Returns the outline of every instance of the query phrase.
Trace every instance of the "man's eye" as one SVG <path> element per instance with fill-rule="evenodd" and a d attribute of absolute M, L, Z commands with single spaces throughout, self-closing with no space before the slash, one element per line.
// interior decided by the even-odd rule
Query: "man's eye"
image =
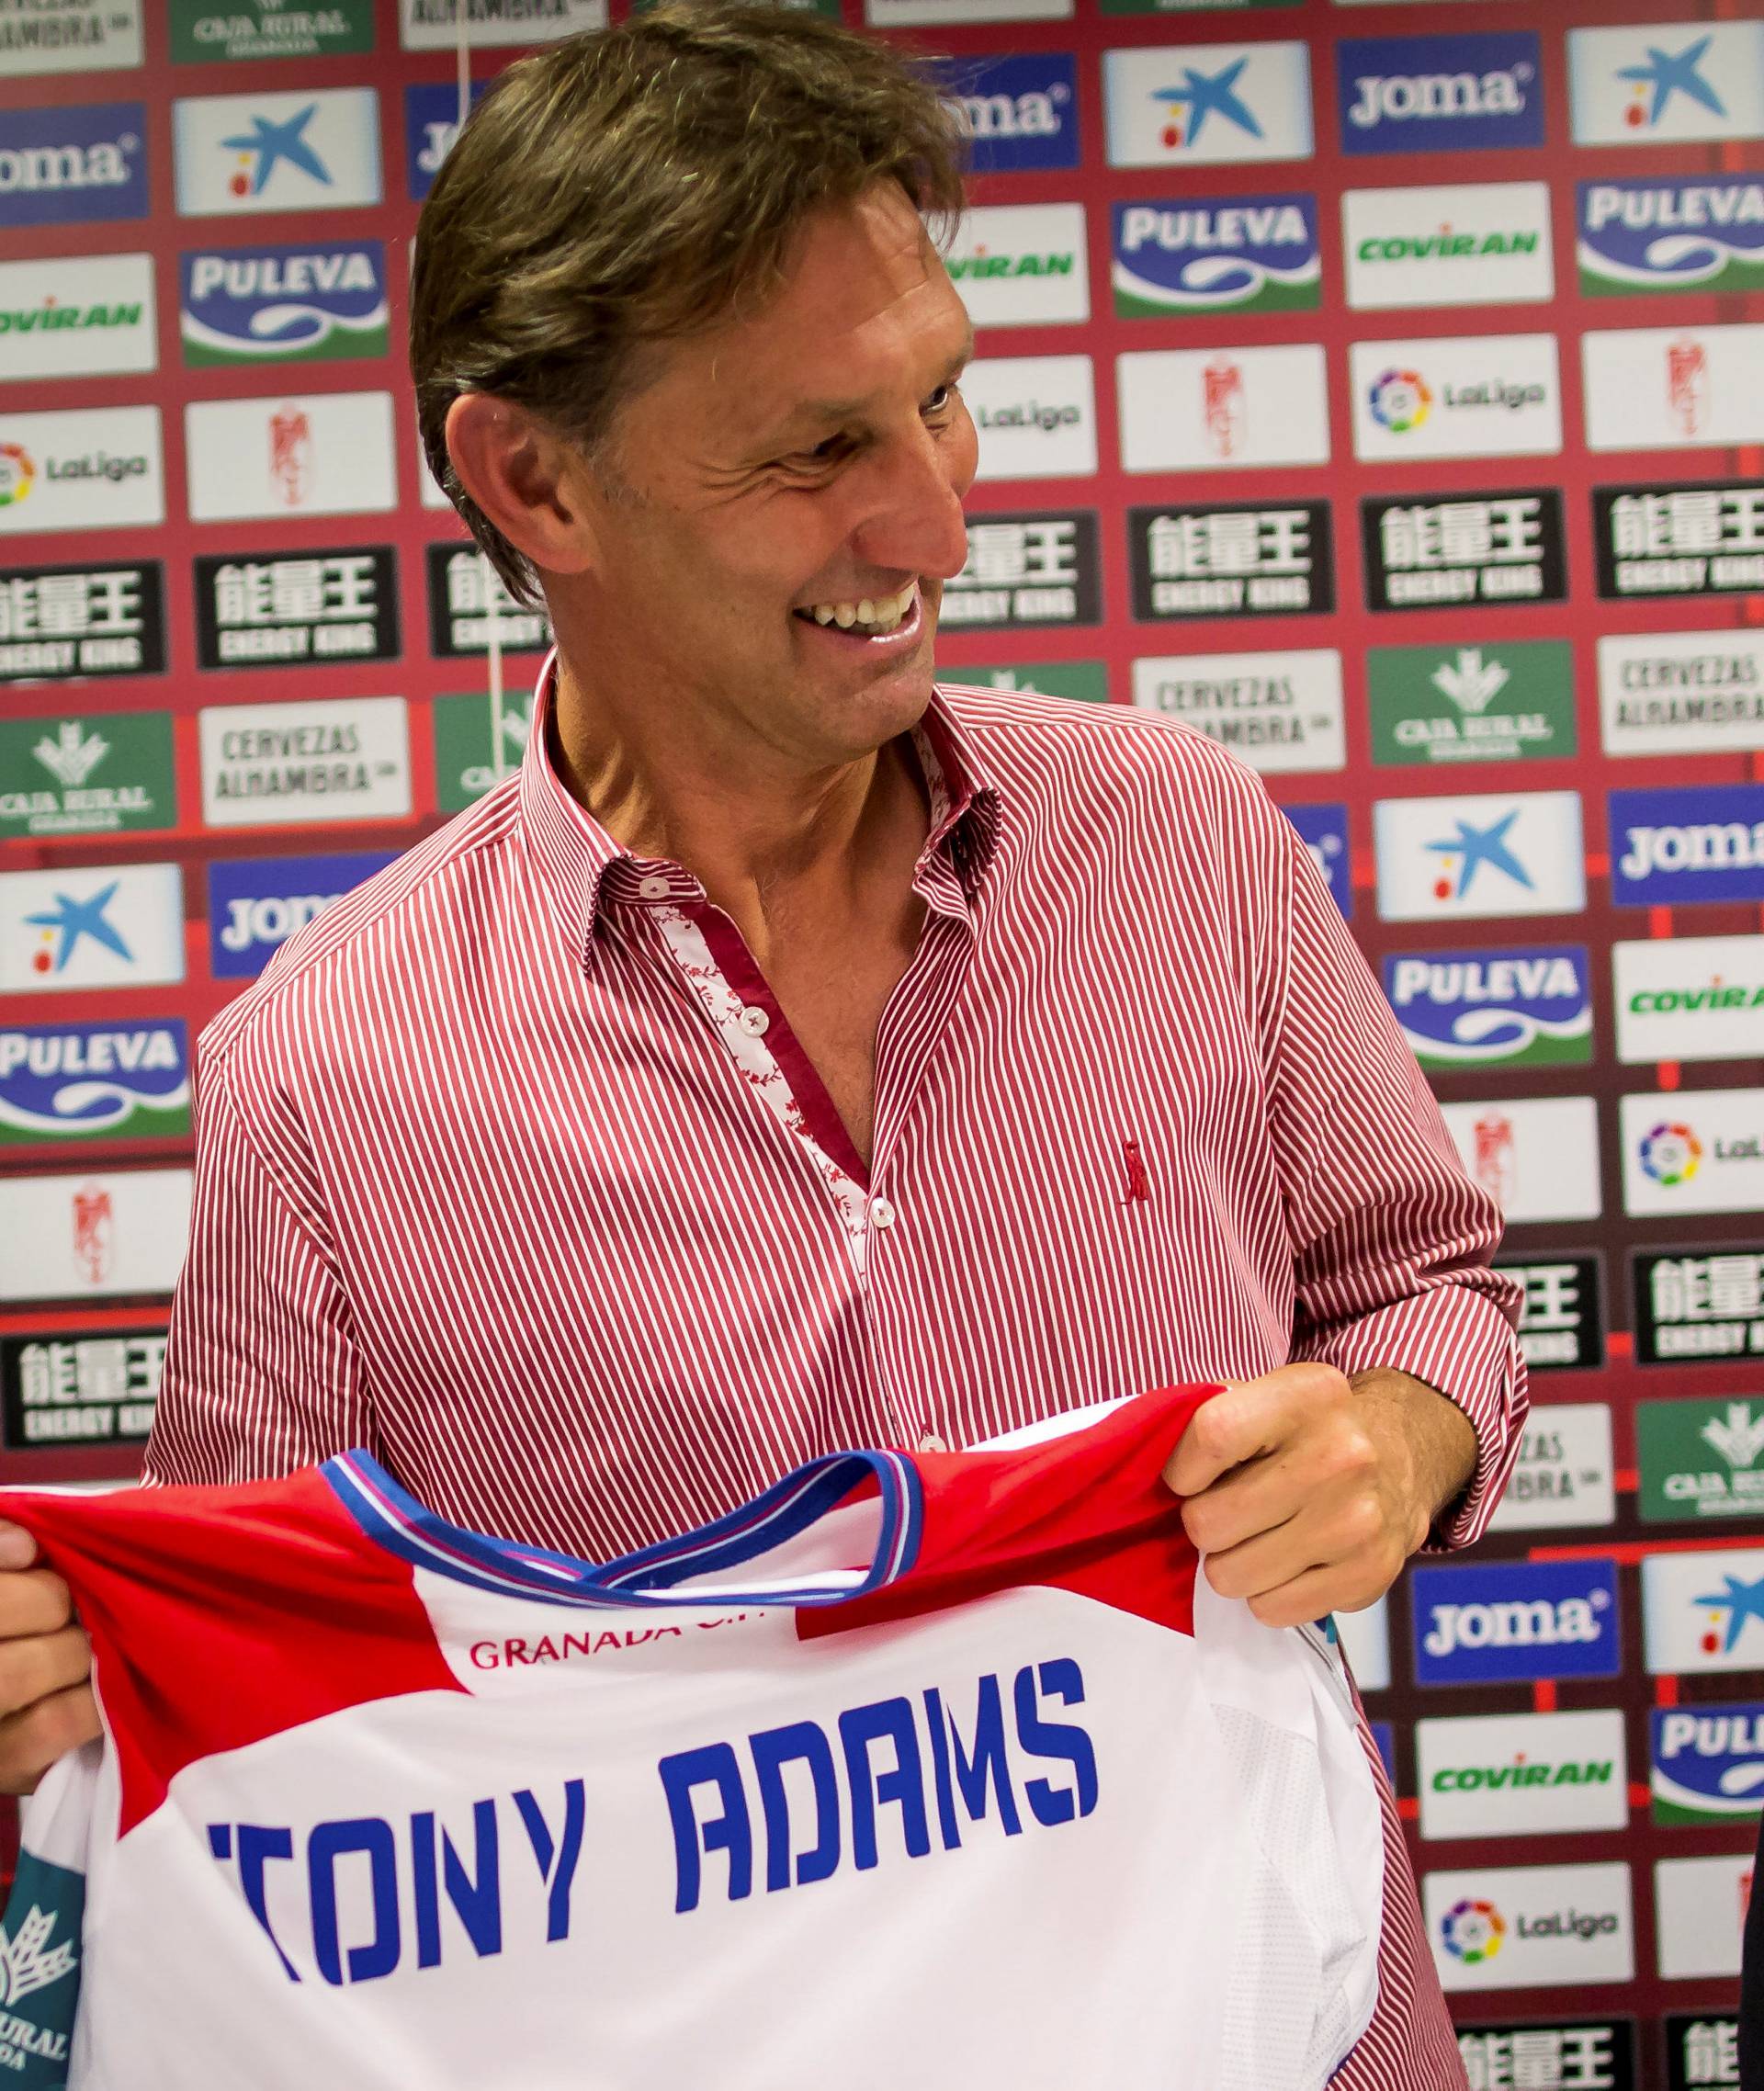
<path fill-rule="evenodd" d="M 933 417 L 947 412 L 953 403 L 956 392 L 955 383 L 939 386 L 923 403 L 922 412 Z"/>

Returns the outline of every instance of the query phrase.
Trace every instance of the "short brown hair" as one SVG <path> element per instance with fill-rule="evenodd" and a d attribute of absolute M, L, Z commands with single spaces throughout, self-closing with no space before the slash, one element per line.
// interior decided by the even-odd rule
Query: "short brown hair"
<path fill-rule="evenodd" d="M 538 601 L 535 571 L 479 510 L 454 473 L 444 437 L 448 407 L 462 392 L 481 391 L 522 404 L 588 452 L 604 439 L 616 407 L 640 383 L 643 347 L 705 329 L 759 301 L 781 281 L 792 236 L 817 207 L 851 201 L 876 180 L 896 179 L 920 211 L 947 222 L 961 209 L 965 132 L 931 79 L 886 45 L 822 19 L 771 6 L 674 3 L 610 30 L 571 39 L 509 67 L 471 116 L 441 170 L 419 221 L 411 301 L 410 350 L 423 446 L 434 473 L 517 599 Z"/>

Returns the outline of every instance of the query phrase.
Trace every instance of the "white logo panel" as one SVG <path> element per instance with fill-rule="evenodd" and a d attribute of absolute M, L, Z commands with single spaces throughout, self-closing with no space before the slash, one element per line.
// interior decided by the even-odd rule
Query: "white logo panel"
<path fill-rule="evenodd" d="M 1370 461 L 1555 454 L 1561 447 L 1560 389 L 1555 335 L 1542 333 L 1431 338 L 1352 344 L 1350 350 L 1356 457 Z"/>
<path fill-rule="evenodd" d="M 962 379 L 962 391 L 978 434 L 978 480 L 995 480 L 1090 476 L 1098 469 L 1092 365 L 1089 356 L 995 358 L 970 366 Z"/>
<path fill-rule="evenodd" d="M 0 874 L 0 993 L 23 993 L 176 983 L 186 975 L 181 869 L 176 864 L 146 864 Z"/>
<path fill-rule="evenodd" d="M 1441 1112 L 1468 1174 L 1496 1199 L 1508 1224 L 1575 1221 L 1600 1217 L 1601 1202 L 1596 1103 L 1590 1096 L 1444 1103 Z"/>
<path fill-rule="evenodd" d="M 148 254 L 136 253 L 0 263 L 0 380 L 152 371 L 158 363 L 153 262 Z"/>
<path fill-rule="evenodd" d="M 1764 1550 L 1740 1548 L 1645 1554 L 1641 1563 L 1645 1665 L 1651 1675 L 1764 1669 Z"/>
<path fill-rule="evenodd" d="M 1611 1410 L 1606 1403 L 1533 1403 L 1522 1430 L 1520 1456 L 1488 1529 L 1501 1532 L 1605 1526 L 1615 1522 L 1616 1508 Z M 1528 1329 L 1537 1314 L 1532 1296 L 1527 1306 Z M 1533 1272 L 1550 1270 L 1548 1264 L 1532 1267 Z"/>
<path fill-rule="evenodd" d="M 1425 1919 L 1442 1987 L 1451 1992 L 1629 1982 L 1634 1974 L 1630 1868 L 1623 1862 L 1602 1864 L 1471 1870 L 1428 1873 L 1422 1883 Z"/>
<path fill-rule="evenodd" d="M 1743 1930 L 1756 1856 L 1749 1854 L 1662 1859 L 1656 1862 L 1655 1880 L 1658 1972 L 1665 1980 L 1739 1976 Z"/>
<path fill-rule="evenodd" d="M 1380 918 L 1391 921 L 1424 921 L 1579 912 L 1585 904 L 1585 883 L 1580 799 L 1573 791 L 1382 800 L 1374 806 Z"/>
<path fill-rule="evenodd" d="M 1109 163 L 1115 166 L 1170 166 L 1306 159 L 1314 153 L 1308 49 L 1300 41 L 1104 51 L 1102 58 Z"/>
<path fill-rule="evenodd" d="M 1090 318 L 1085 215 L 1081 203 L 980 207 L 965 212 L 944 261 L 976 328 L 1078 322 Z"/>
<path fill-rule="evenodd" d="M 390 393 L 368 391 L 202 401 L 186 407 L 186 424 L 190 515 L 198 522 L 314 514 L 390 512 L 397 504 Z"/>
<path fill-rule="evenodd" d="M 544 7 L 536 7 L 530 0 L 400 0 L 401 40 L 406 50 L 453 51 L 458 42 L 458 9 L 462 3 L 467 6 L 467 41 L 470 48 L 534 44 L 553 41 L 575 33 L 604 28 L 608 21 L 606 0 L 548 0 Z"/>
<path fill-rule="evenodd" d="M 188 1239 L 194 1174 L 187 1168 L 15 1177 L 0 1182 L 0 1235 L 8 1244 L 6 1258 L 0 1260 L 0 1300 L 21 1301 L 171 1293 L 183 1262 Z"/>
<path fill-rule="evenodd" d="M 1732 628 L 1717 631 L 1605 635 L 1597 643 L 1604 752 L 1614 756 L 1691 752 L 1754 752 L 1764 749 L 1764 634 Z"/>
<path fill-rule="evenodd" d="M 0 408 L 0 537 L 162 523 L 164 515 L 160 418 L 158 409 L 145 406 L 14 414 Z"/>
<path fill-rule="evenodd" d="M 379 697 L 207 707 L 198 713 L 205 821 L 213 828 L 407 818 L 412 803 L 406 708 L 402 697 Z"/>
<path fill-rule="evenodd" d="M 1764 137 L 1764 23 L 1679 21 L 1620 28 L 1569 29 L 1571 136 L 1577 144 L 1650 144 Z"/>
<path fill-rule="evenodd" d="M 1633 1215 L 1734 1212 L 1749 1214 L 1764 1209 L 1764 1089 L 1738 1088 L 1630 1094 L 1620 1099 L 1625 1211 Z"/>
<path fill-rule="evenodd" d="M 1355 189 L 1342 196 L 1343 236 L 1348 306 L 1358 311 L 1548 301 L 1554 295 L 1549 188 L 1544 182 Z"/>
<path fill-rule="evenodd" d="M 1627 1828 L 1629 1814 L 1624 1722 L 1620 1710 L 1486 1715 L 1419 1720 L 1415 1728 L 1421 1834 L 1427 1839 L 1533 1835 L 1566 1831 Z"/>
<path fill-rule="evenodd" d="M 183 216 L 242 215 L 376 205 L 382 201 L 378 98 L 373 89 L 365 87 L 177 99 L 173 105 L 175 182 L 178 211 Z"/>
<path fill-rule="evenodd" d="M 1117 370 L 1123 467 L 1129 471 L 1211 470 L 1324 464 L 1330 455 L 1325 353 L 1317 344 L 1295 344 L 1256 347 L 1130 352 L 1117 357 Z"/>
<path fill-rule="evenodd" d="M 1357 1686 L 1363 1693 L 1387 1690 L 1391 1681 L 1387 1600 L 1381 1597 L 1374 1605 L 1353 1612 L 1339 1612 L 1333 1615 L 1337 1634 Z"/>
<path fill-rule="evenodd" d="M 1764 323 L 1590 331 L 1582 337 L 1588 447 L 1600 451 L 1738 446 L 1764 441 Z"/>
<path fill-rule="evenodd" d="M 1617 943 L 1613 946 L 1614 997 L 1619 1061 L 1627 1064 L 1754 1057 L 1764 1045 L 1764 934 L 1691 938 L 1662 938 Z"/>
<path fill-rule="evenodd" d="M 1321 650 L 1145 658 L 1133 661 L 1133 695 L 1136 706 L 1192 726 L 1224 745 L 1258 770 L 1272 773 L 1340 770 L 1346 766 L 1341 661 L 1338 650 Z"/>
<path fill-rule="evenodd" d="M 999 21 L 1070 19 L 1074 13 L 1073 0 L 866 0 L 865 20 L 869 26 L 880 28 Z"/>
<path fill-rule="evenodd" d="M 43 8 L 38 0 L 0 0 L 0 73 L 8 77 L 83 71 L 107 71 L 141 65 L 143 58 L 141 0 L 60 0 L 51 8 Z"/>

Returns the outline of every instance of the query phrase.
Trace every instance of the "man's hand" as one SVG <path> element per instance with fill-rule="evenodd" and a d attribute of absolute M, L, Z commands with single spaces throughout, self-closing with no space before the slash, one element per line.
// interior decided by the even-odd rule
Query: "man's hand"
<path fill-rule="evenodd" d="M 34 1540 L 19 1527 L 0 1520 L 0 1793 L 29 1793 L 55 1759 L 100 1734 L 97 1712 L 90 1684 L 90 1647 L 86 1635 L 74 1622 L 68 1588 L 51 1570 L 32 1565 L 38 1554 Z"/>
<path fill-rule="evenodd" d="M 1197 1411 L 1164 1473 L 1166 1484 L 1183 1498 L 1184 1530 L 1205 1558 L 1206 1577 L 1220 1595 L 1248 1599 L 1257 1618 L 1274 1627 L 1301 1624 L 1331 1611 L 1363 1610 L 1382 1596 L 1425 1538 L 1435 1515 L 1466 1483 L 1476 1468 L 1476 1432 L 1461 1410 L 1432 1389 L 1401 1373 L 1373 1372 L 1350 1380 L 1329 1365 L 1299 1362 L 1249 1383 L 1231 1384 Z"/>

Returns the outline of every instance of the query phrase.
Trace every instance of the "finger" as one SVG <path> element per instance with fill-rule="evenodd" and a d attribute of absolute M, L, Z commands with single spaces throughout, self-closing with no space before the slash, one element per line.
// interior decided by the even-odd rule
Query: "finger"
<path fill-rule="evenodd" d="M 1312 1569 L 1328 1569 L 1389 1555 L 1392 1577 L 1403 1556 L 1374 1501 L 1360 1497 L 1323 1511 L 1312 1506 L 1278 1527 L 1205 1558 L 1208 1580 L 1222 1596 L 1249 1599 L 1263 1594 Z"/>
<path fill-rule="evenodd" d="M 1204 1553 L 1218 1553 L 1280 1526 L 1303 1511 L 1333 1513 L 1374 1486 L 1377 1473 L 1376 1446 L 1354 1417 L 1339 1419 L 1327 1416 L 1305 1419 L 1282 1446 L 1224 1474 L 1197 1495 L 1183 1499 L 1182 1516 L 1190 1541 Z"/>
<path fill-rule="evenodd" d="M 26 1569 L 37 1558 L 38 1549 L 34 1537 L 23 1528 L 9 1521 L 0 1520 L 0 1570 Z"/>
<path fill-rule="evenodd" d="M 68 1626 L 56 1633 L 0 1643 L 0 1711 L 8 1713 L 23 1711 L 40 1701 L 86 1680 L 91 1669 L 90 1643 L 79 1628 Z"/>
<path fill-rule="evenodd" d="M 50 1569 L 37 1569 L 0 1573 L 0 1641 L 53 1633 L 67 1625 L 72 1618 L 72 1604 L 67 1584 Z"/>
<path fill-rule="evenodd" d="M 0 1793 L 23 1794 L 32 1792 L 46 1770 L 61 1757 L 101 1734 L 96 1701 L 89 1685 L 81 1684 L 54 1694 L 0 1722 Z"/>
<path fill-rule="evenodd" d="M 1165 1484 L 1178 1496 L 1196 1496 L 1227 1471 L 1270 1450 L 1283 1441 L 1293 1422 L 1291 1391 L 1278 1384 L 1281 1374 L 1251 1382 L 1231 1384 L 1195 1410 L 1164 1472 Z"/>
<path fill-rule="evenodd" d="M 1294 1627 L 1319 1620 L 1329 1613 L 1363 1610 L 1383 1596 L 1395 1579 L 1375 1564 L 1360 1562 L 1311 1569 L 1250 1599 L 1249 1608 L 1261 1623 L 1273 1627 Z"/>

